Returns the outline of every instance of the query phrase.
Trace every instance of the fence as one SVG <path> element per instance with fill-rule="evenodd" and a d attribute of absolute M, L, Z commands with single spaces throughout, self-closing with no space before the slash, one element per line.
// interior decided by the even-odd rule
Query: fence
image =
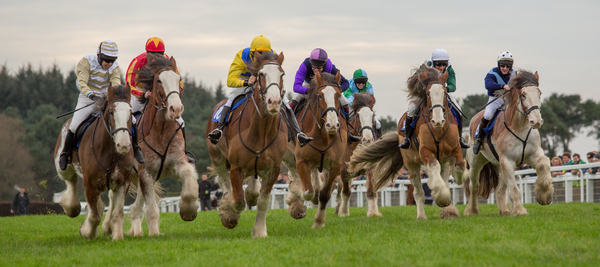
<path fill-rule="evenodd" d="M 579 175 L 575 176 L 568 172 L 563 175 L 553 178 L 554 192 L 553 203 L 586 202 L 600 202 L 600 172 L 597 174 L 583 173 L 583 170 L 600 167 L 600 163 L 595 163 L 552 167 L 550 171 L 562 171 L 579 170 Z M 391 186 L 382 188 L 378 193 L 378 206 L 402 206 L 406 205 L 406 199 L 407 189 L 406 185 L 410 184 L 409 180 L 398 180 L 394 181 L 397 186 Z M 521 191 L 523 203 L 536 203 L 535 194 L 533 193 L 534 183 L 538 177 L 529 175 L 535 175 L 535 170 L 529 169 L 527 170 L 520 170 L 515 172 L 517 185 Z M 275 184 L 271 193 L 269 209 L 289 208 L 285 201 L 289 192 L 286 184 Z M 362 207 L 367 205 L 365 180 L 353 181 L 352 195 L 350 201 L 350 206 L 355 207 Z M 454 204 L 462 204 L 467 203 L 468 198 L 464 193 L 462 186 L 456 185 L 450 177 L 450 188 L 452 196 L 452 200 Z M 160 200 L 159 205 L 161 212 L 179 212 L 179 197 L 168 197 Z M 493 192 L 488 199 L 479 198 L 478 202 L 482 203 L 495 204 L 495 199 Z M 335 207 L 337 204 L 335 196 L 338 193 L 335 189 L 327 207 Z M 315 207 L 311 202 L 305 202 L 308 208 Z M 427 179 L 423 179 L 422 183 L 427 184 Z"/>

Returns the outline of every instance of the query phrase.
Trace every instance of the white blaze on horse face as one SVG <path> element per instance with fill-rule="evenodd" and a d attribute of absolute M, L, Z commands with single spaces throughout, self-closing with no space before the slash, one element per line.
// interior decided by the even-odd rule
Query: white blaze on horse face
<path fill-rule="evenodd" d="M 363 107 L 358 110 L 358 117 L 360 122 L 360 126 L 362 126 L 358 129 L 359 130 L 363 127 L 368 126 L 372 127 L 371 129 L 373 129 L 373 123 L 374 114 L 372 110 L 371 109 L 367 107 Z M 374 141 L 374 135 L 373 131 L 369 129 L 366 129 L 362 131 L 361 136 L 361 143 L 366 144 L 367 144 Z"/>
<path fill-rule="evenodd" d="M 169 96 L 164 100 L 167 104 L 167 115 L 168 119 L 178 119 L 181 115 L 183 113 L 184 107 L 178 94 L 181 77 L 174 71 L 168 70 L 169 71 L 164 71 L 159 74 L 159 79 L 161 82 L 164 89 L 165 96 Z M 177 93 L 171 93 L 176 91 Z"/>
<path fill-rule="evenodd" d="M 523 106 L 528 109 L 535 106 L 540 107 L 541 105 L 541 93 L 538 87 L 534 86 L 528 86 L 521 89 L 525 97 L 522 98 L 523 103 L 522 108 Z M 543 124 L 543 120 L 541 114 L 540 109 L 535 109 L 526 116 L 530 123 L 531 127 L 535 129 L 539 129 Z M 523 110 L 523 112 L 527 113 L 527 110 Z"/>
<path fill-rule="evenodd" d="M 445 88 L 440 84 L 435 84 L 431 85 L 429 92 L 430 99 L 431 101 L 432 107 L 438 105 L 443 107 L 441 108 L 437 107 L 431 110 L 431 122 L 435 128 L 442 128 L 445 122 L 444 114 L 444 106 Z"/>
<path fill-rule="evenodd" d="M 274 115 L 278 113 L 282 102 L 281 95 L 280 81 L 283 74 L 280 70 L 279 65 L 265 65 L 259 72 L 265 79 L 265 85 L 268 89 L 265 93 L 264 97 L 266 102 L 268 112 Z"/>
<path fill-rule="evenodd" d="M 114 129 L 123 128 L 128 129 L 128 123 L 131 117 L 131 107 L 128 103 L 122 102 L 117 102 L 115 107 L 113 115 L 114 121 Z M 128 131 L 119 130 L 113 134 L 113 139 L 117 153 L 123 154 L 127 154 L 131 147 L 131 142 L 130 136 Z"/>
<path fill-rule="evenodd" d="M 334 134 L 338 130 L 339 126 L 339 121 L 337 113 L 331 110 L 326 113 L 325 118 L 325 128 L 330 134 Z M 324 98 L 328 108 L 333 107 L 331 108 L 336 108 L 335 102 L 339 100 L 335 98 L 336 90 L 331 86 L 326 86 L 322 91 Z"/>

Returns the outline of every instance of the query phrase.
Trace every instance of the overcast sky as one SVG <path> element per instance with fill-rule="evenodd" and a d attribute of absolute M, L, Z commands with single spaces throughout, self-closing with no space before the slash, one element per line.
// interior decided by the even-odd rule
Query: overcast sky
<path fill-rule="evenodd" d="M 457 76 L 457 99 L 467 95 L 485 93 L 483 80 L 487 72 L 496 65 L 496 57 L 502 51 L 510 51 L 515 57 L 515 67 L 539 72 L 541 89 L 545 98 L 554 92 L 566 94 L 581 94 L 582 98 L 600 101 L 598 70 L 595 65 L 600 62 L 600 1 L 302 1 L 107 1 L 91 2 L 59 0 L 47 1 L 26 1 L 1 1 L 0 6 L 0 64 L 6 64 L 13 73 L 30 62 L 36 70 L 58 64 L 64 74 L 73 69 L 83 56 L 94 53 L 102 40 L 111 39 L 118 43 L 120 56 L 117 61 L 124 71 L 134 57 L 143 52 L 145 42 L 149 37 L 158 36 L 165 40 L 167 53 L 176 59 L 181 73 L 213 89 L 220 82 L 225 83 L 230 63 L 239 50 L 248 46 L 254 37 L 262 34 L 269 38 L 275 51 L 284 52 L 285 88 L 291 92 L 296 70 L 312 49 L 319 47 L 325 49 L 334 63 L 349 80 L 356 69 L 362 68 L 368 72 L 377 100 L 375 109 L 380 117 L 390 115 L 397 119 L 407 108 L 405 89 L 410 70 L 427 60 L 435 48 L 442 47 L 448 51 Z M 581 138 L 571 146 L 574 151 L 585 154 L 590 147 L 589 139 Z"/>

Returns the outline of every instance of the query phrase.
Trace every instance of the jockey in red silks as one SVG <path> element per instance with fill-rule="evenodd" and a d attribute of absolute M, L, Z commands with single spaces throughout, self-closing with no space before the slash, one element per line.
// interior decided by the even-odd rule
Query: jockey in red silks
<path fill-rule="evenodd" d="M 214 145 L 221 139 L 222 131 L 226 124 L 226 118 L 236 97 L 244 93 L 246 89 L 251 87 L 256 83 L 257 78 L 251 74 L 249 68 L 253 63 L 255 53 L 261 53 L 267 51 L 274 52 L 271 48 L 271 42 L 265 37 L 261 35 L 254 38 L 250 46 L 239 51 L 236 55 L 230 67 L 227 79 L 227 85 L 230 89 L 228 99 L 221 112 L 217 128 L 207 135 Z M 286 109 L 287 119 L 287 124 L 296 135 L 298 143 L 301 147 L 309 143 L 312 139 L 304 134 L 299 127 L 294 114 L 289 105 L 289 100 L 284 95 L 283 102 Z"/>
<path fill-rule="evenodd" d="M 299 102 L 306 97 L 307 91 L 311 80 L 314 76 L 316 71 L 323 73 L 329 73 L 335 76 L 339 71 L 329 58 L 327 52 L 320 48 L 316 48 L 311 52 L 310 56 L 303 61 L 296 73 L 293 89 L 296 94 L 294 96 L 291 103 L 292 107 L 296 106 L 298 102 Z M 349 88 L 349 82 L 340 72 L 341 79 L 340 90 L 341 88 L 342 93 L 340 97 L 340 104 L 347 115 L 349 111 L 349 100 L 344 96 L 343 92 Z M 348 130 L 348 142 L 351 143 L 360 141 L 359 137 L 355 136 Z M 348 124 L 348 120 L 346 117 L 346 121 Z"/>
<path fill-rule="evenodd" d="M 146 52 L 142 53 L 133 59 L 129 65 L 126 74 L 126 81 L 130 86 L 132 95 L 131 100 L 132 112 L 134 115 L 139 112 L 143 112 L 145 106 L 147 101 L 151 95 L 151 91 L 147 91 L 144 95 L 144 85 L 136 82 L 137 75 L 136 72 L 148 64 L 148 55 L 151 54 L 169 58 L 169 56 L 165 54 L 165 45 L 162 39 L 157 37 L 151 37 L 146 41 L 145 48 Z M 184 137 L 184 144 L 186 144 L 185 123 L 181 116 L 180 118 L 176 120 L 181 126 L 181 130 Z M 188 160 L 191 164 L 195 164 L 195 159 L 188 156 Z M 180 79 L 180 87 L 183 91 L 183 81 Z M 135 125 L 136 120 L 133 118 L 133 125 Z M 179 74 L 178 70 L 175 71 Z M 186 156 L 187 154 L 187 148 L 186 150 Z M 137 129 L 135 129 L 136 133 Z"/>

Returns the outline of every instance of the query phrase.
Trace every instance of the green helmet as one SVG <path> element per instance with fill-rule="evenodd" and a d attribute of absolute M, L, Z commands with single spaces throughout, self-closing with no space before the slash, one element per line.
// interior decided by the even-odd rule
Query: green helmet
<path fill-rule="evenodd" d="M 366 71 L 365 71 L 361 69 L 358 69 L 354 72 L 353 77 L 355 79 L 368 79 L 368 75 L 367 75 Z"/>

